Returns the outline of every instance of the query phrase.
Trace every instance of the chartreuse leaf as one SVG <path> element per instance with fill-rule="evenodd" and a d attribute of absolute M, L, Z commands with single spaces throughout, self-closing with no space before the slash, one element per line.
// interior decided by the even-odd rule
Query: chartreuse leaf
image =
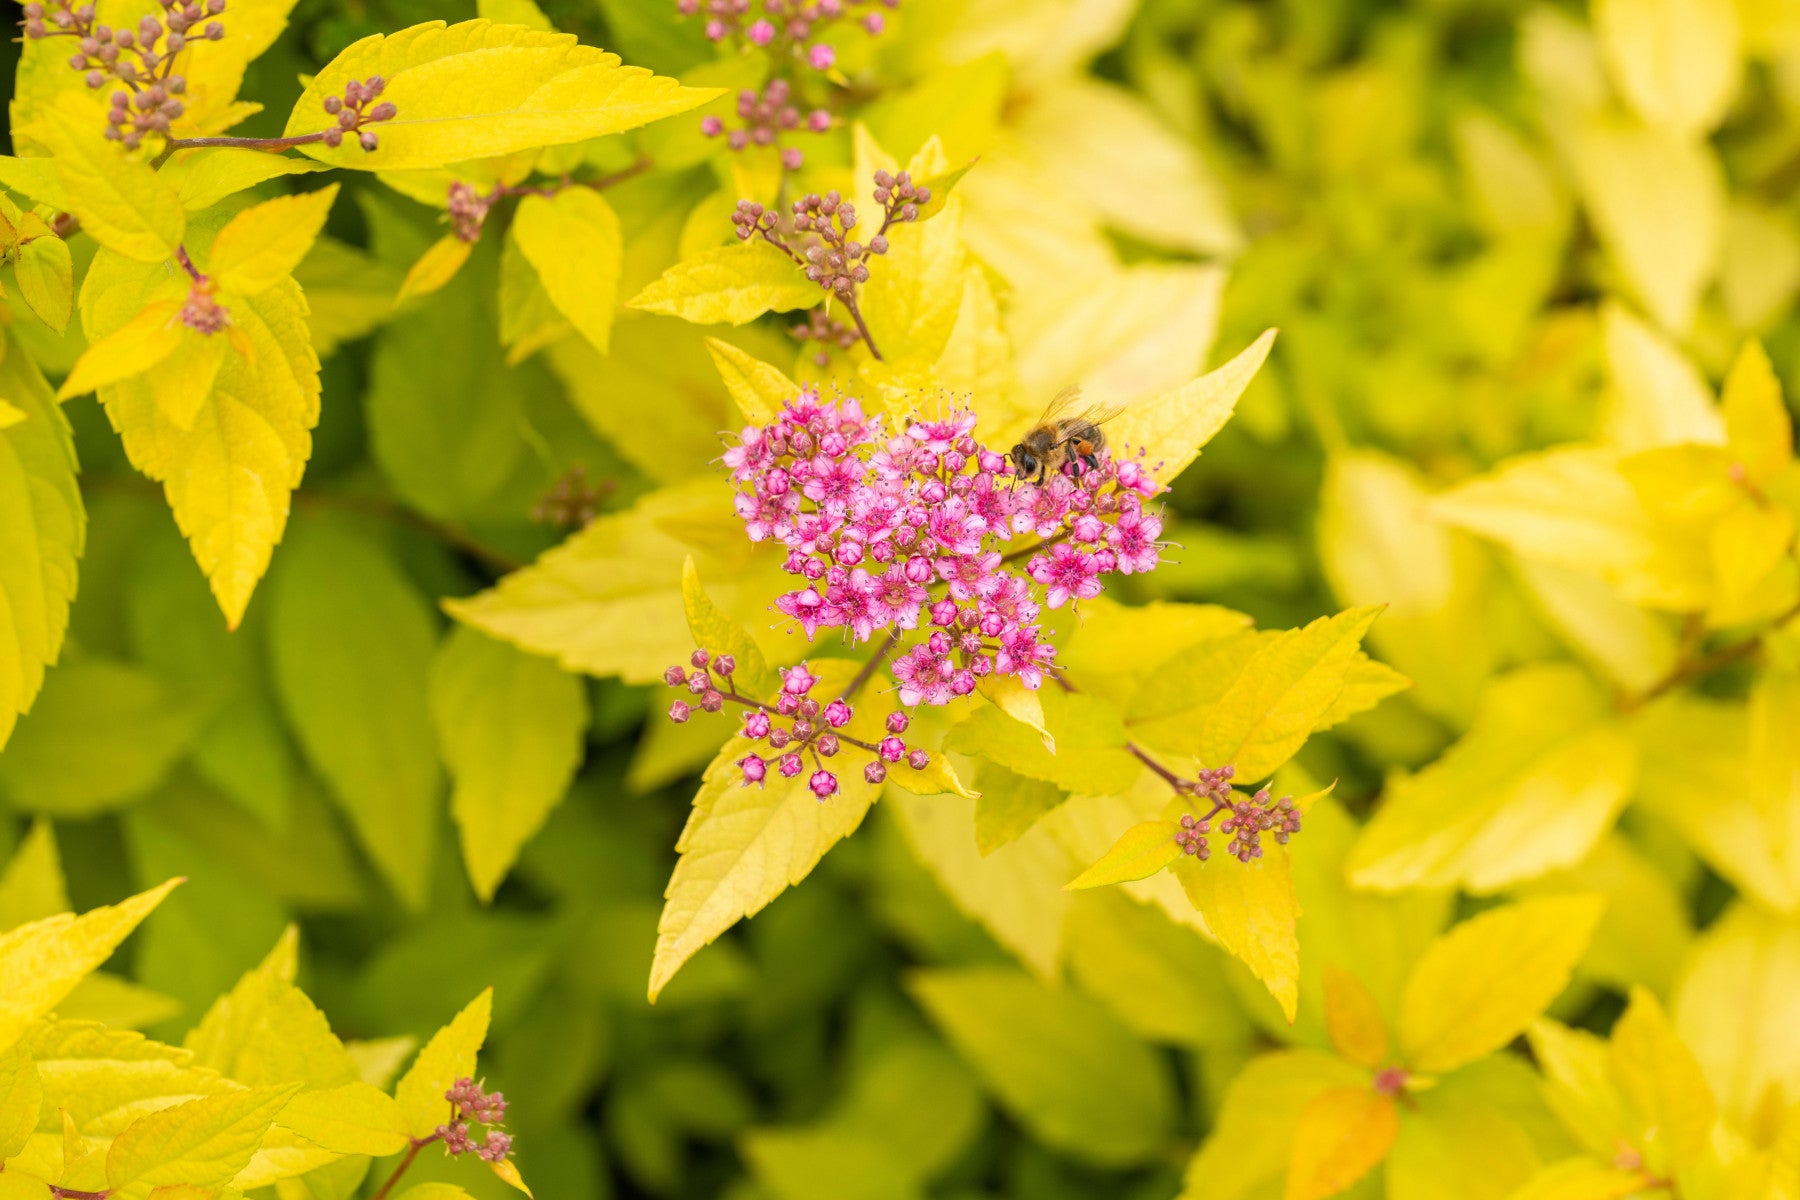
<path fill-rule="evenodd" d="M 766 661 L 760 649 L 743 628 L 719 609 L 705 591 L 694 558 L 690 555 L 685 560 L 682 571 L 682 595 L 689 629 L 696 648 L 703 649 L 715 658 L 721 654 L 733 656 L 736 665 L 731 680 L 734 690 L 753 699 L 764 700 L 774 696 L 780 685 L 779 677 Z"/>
<path fill-rule="evenodd" d="M 407 1132 L 413 1137 L 426 1137 L 449 1118 L 451 1107 L 445 1094 L 459 1078 L 474 1077 L 477 1054 L 486 1040 L 492 1009 L 492 989 L 484 990 L 429 1040 L 394 1090 Z"/>
<path fill-rule="evenodd" d="M 57 399 L 63 400 L 146 373 L 171 356 L 181 346 L 184 329 L 178 318 L 183 301 L 175 298 L 154 301 L 126 323 L 90 343 L 57 393 Z"/>
<path fill-rule="evenodd" d="M 291 1084 L 227 1092 L 192 1100 L 141 1117 L 117 1135 L 106 1155 L 106 1180 L 109 1191 L 141 1196 L 157 1186 L 186 1185 L 198 1188 L 217 1188 L 229 1183 L 253 1158 L 275 1117 L 302 1086 Z"/>
<path fill-rule="evenodd" d="M 0 748 L 8 741 L 18 716 L 30 708 L 43 684 L 45 667 L 56 660 L 61 647 L 76 586 L 76 564 L 85 546 L 86 518 L 75 476 L 76 460 L 68 423 L 43 377 L 27 355 L 9 341 L 0 342 L 0 392 L 25 418 L 13 424 L 0 423 Z"/>
<path fill-rule="evenodd" d="M 1180 1200 L 1238 1200 L 1278 1194 L 1288 1170 L 1301 1117 L 1318 1097 L 1334 1090 L 1368 1086 L 1367 1074 L 1335 1056 L 1308 1049 L 1281 1051 L 1256 1058 L 1230 1079 L 1216 1123 L 1198 1153 L 1189 1162 Z"/>
<path fill-rule="evenodd" d="M 227 292 L 252 295 L 269 289 L 294 272 L 322 230 L 338 191 L 337 183 L 314 191 L 272 199 L 239 212 L 218 234 L 210 251 L 209 272 Z"/>
<path fill-rule="evenodd" d="M 1751 339 L 1742 347 L 1725 380 L 1721 396 L 1728 450 L 1751 481 L 1763 487 L 1772 482 L 1793 459 L 1793 427 L 1772 365 L 1760 342 Z"/>
<path fill-rule="evenodd" d="M 77 93 L 64 93 L 58 106 L 48 109 L 31 131 L 51 152 L 67 210 L 79 217 L 83 230 L 109 249 L 146 263 L 162 263 L 173 255 L 185 232 L 185 215 L 179 195 L 145 163 L 127 156 L 119 147 L 100 136 L 105 125 L 100 106 Z"/>
<path fill-rule="evenodd" d="M 1599 919 L 1605 900 L 1597 895 L 1570 895 L 1530 900 L 1489 910 L 1459 925 L 1433 943 L 1412 971 L 1402 994 L 1398 1026 L 1401 1055 L 1411 1070 L 1433 1074 L 1449 1071 L 1489 1054 L 1513 1039 L 1563 990 Z"/>
<path fill-rule="evenodd" d="M 327 169 L 323 164 L 255 149 L 235 147 L 217 147 L 178 152 L 159 172 L 160 177 L 173 185 L 186 211 L 193 212 L 208 208 L 230 196 L 273 179 L 290 175 L 316 172 Z"/>
<path fill-rule="evenodd" d="M 67 327 L 73 298 L 72 256 L 68 245 L 63 239 L 52 234 L 34 237 L 20 243 L 14 265 L 21 296 L 33 313 L 48 326 L 60 333 Z"/>
<path fill-rule="evenodd" d="M 311 1087 L 338 1087 L 357 1078 L 356 1065 L 318 1007 L 294 985 L 297 936 L 291 925 L 262 964 L 244 975 L 232 990 L 213 1004 L 199 1026 L 190 1032 L 184 1044 L 194 1052 L 196 1064 L 216 1069 L 240 1083 L 255 1085 L 300 1081 Z"/>
<path fill-rule="evenodd" d="M 1608 378 L 1606 424 L 1609 443 L 1628 451 L 1686 443 L 1717 443 L 1724 439 L 1724 428 L 1710 389 L 1697 370 L 1669 340 L 1616 301 L 1607 301 L 1601 309 L 1601 326 Z"/>
<path fill-rule="evenodd" d="M 60 1020 L 41 1024 L 22 1042 L 34 1059 L 44 1090 L 44 1114 L 65 1110 L 83 1133 L 95 1136 L 112 1136 L 147 1112 L 199 1096 L 233 1091 L 237 1086 L 216 1072 L 195 1065 L 189 1052 L 147 1039 L 138 1033 L 108 1028 L 85 1021 Z"/>
<path fill-rule="evenodd" d="M 569 186 L 551 196 L 527 195 L 519 204 L 510 233 L 537 274 L 551 301 L 593 347 L 603 354 L 608 352 L 622 260 L 623 246 L 618 217 L 597 190 Z"/>
<path fill-rule="evenodd" d="M 956 322 L 962 301 L 967 259 L 962 236 L 962 200 L 950 196 L 942 213 L 934 219 L 895 224 L 887 231 L 890 249 L 861 291 L 861 302 L 876 345 L 886 358 L 934 360 L 944 351 Z"/>
<path fill-rule="evenodd" d="M 27 415 L 24 410 L 6 401 L 0 401 L 0 431 L 9 428 L 27 419 Z"/>
<path fill-rule="evenodd" d="M 1656 998 L 1644 988 L 1632 988 L 1629 1006 L 1612 1030 L 1609 1049 L 1611 1070 L 1636 1124 L 1634 1143 L 1641 1148 L 1646 1166 L 1659 1177 L 1669 1178 L 1691 1166 L 1708 1148 L 1716 1115 L 1715 1101 L 1695 1056 L 1681 1040 Z"/>
<path fill-rule="evenodd" d="M 1286 631 L 1264 641 L 1208 715 L 1199 743 L 1199 758 L 1211 766 L 1234 765 L 1237 777 L 1247 782 L 1264 779 L 1296 753 L 1340 696 L 1364 634 L 1382 609 L 1370 605 L 1316 621 L 1301 629 Z"/>
<path fill-rule="evenodd" d="M 380 74 L 387 82 L 381 100 L 395 105 L 397 115 L 372 127 L 379 137 L 378 149 L 364 152 L 352 136 L 335 149 L 316 142 L 300 147 L 307 155 L 333 165 L 373 171 L 430 168 L 617 133 L 697 107 L 719 94 L 713 89 L 691 89 L 641 68 L 621 66 L 618 56 L 577 44 L 575 37 L 475 19 L 452 26 L 432 21 L 389 35 L 372 35 L 348 47 L 311 79 L 290 116 L 285 132 L 289 137 L 321 131 L 335 123 L 322 104 L 327 95 L 341 94 L 347 82 Z"/>
<path fill-rule="evenodd" d="M 1126 830 L 1107 853 L 1065 886 L 1073 891 L 1146 878 L 1176 862 L 1185 853 L 1175 839 L 1182 827 L 1176 820 L 1160 820 L 1139 823 Z"/>
<path fill-rule="evenodd" d="M 980 683 L 981 694 L 1008 715 L 1036 731 L 1051 754 L 1057 753 L 1055 739 L 1048 729 L 1041 693 L 1036 689 L 1026 687 L 1016 675 L 989 676 Z"/>
<path fill-rule="evenodd" d="M 1379 1164 L 1393 1145 L 1399 1126 L 1395 1099 L 1366 1086 L 1332 1088 L 1317 1095 L 1302 1112 L 1295 1133 L 1284 1193 L 1285 1200 L 1321 1200 L 1345 1190 Z"/>
<path fill-rule="evenodd" d="M 397 1101 L 382 1091 L 359 1079 L 334 1087 L 303 1092 L 285 1105 L 275 1123 L 323 1148 L 338 1153 L 380 1157 L 401 1152 L 408 1144 L 407 1124 Z"/>
<path fill-rule="evenodd" d="M 1629 795 L 1638 770 L 1636 749 L 1605 695 L 1580 670 L 1568 664 L 1542 664 L 1519 669 L 1490 686 L 1465 737 L 1417 775 L 1397 778 L 1351 854 L 1347 869 L 1356 885 L 1388 891 L 1409 887 L 1463 885 L 1476 892 L 1490 892 L 1582 861 L 1602 837 Z"/>
<path fill-rule="evenodd" d="M 1046 1144 L 1080 1160 L 1108 1166 L 1121 1166 L 1152 1159 L 1171 1128 L 1173 1098 L 1166 1066 L 1107 1010 L 1076 991 L 1046 986 L 1015 970 L 1000 967 L 916 972 L 908 981 L 909 990 L 1009 1112 Z"/>
<path fill-rule="evenodd" d="M 454 233 L 445 235 L 432 244 L 407 272 L 395 297 L 396 304 L 428 295 L 441 289 L 454 278 L 471 256 L 475 245 Z"/>
<path fill-rule="evenodd" d="M 785 252 L 759 239 L 709 249 L 694 258 L 676 264 L 629 300 L 629 307 L 680 317 L 692 323 L 741 325 L 772 311 L 786 311 L 813 306 L 822 296 L 819 286 L 806 278 L 798 265 Z"/>
<path fill-rule="evenodd" d="M 1621 1200 L 1645 1190 L 1646 1180 L 1641 1172 L 1627 1171 L 1587 1158 L 1565 1160 L 1543 1168 L 1512 1193 L 1508 1200 Z"/>
<path fill-rule="evenodd" d="M 522 848 L 563 798 L 581 760 L 589 714 L 586 693 L 580 682 L 546 659 L 526 653 L 467 626 L 460 626 L 442 643 L 431 669 L 431 705 L 440 749 L 452 780 L 451 812 L 459 828 L 464 860 L 477 895 L 488 901 Z"/>
<path fill-rule="evenodd" d="M 1327 964 L 1324 969 L 1324 1005 L 1327 1033 L 1334 1048 L 1348 1061 L 1364 1067 L 1376 1068 L 1386 1061 L 1389 1043 L 1385 1020 L 1373 996 L 1356 976 L 1336 964 Z"/>
<path fill-rule="evenodd" d="M 1095 697 L 1050 690 L 1041 693 L 1045 731 L 1057 750 L 1053 754 L 1045 745 L 1045 734 L 1014 718 L 997 705 L 983 705 L 951 730 L 944 744 L 948 749 L 993 761 L 1027 777 L 1052 783 L 1068 791 L 1092 794 L 1110 794 L 1126 790 L 1142 768 L 1140 762 L 1126 750 L 1123 726 L 1115 706 Z"/>
<path fill-rule="evenodd" d="M 32 1058 L 22 1045 L 16 1045 L 0 1055 L 0 1162 L 20 1154 L 37 1125 L 43 1094 L 43 1086 Z"/>
<path fill-rule="evenodd" d="M 333 523 L 308 524 L 286 551 L 273 602 L 271 633 L 276 690 L 309 759 L 326 781 L 383 874 L 407 904 L 424 905 L 442 783 L 428 697 L 437 630 L 430 607 L 392 559 L 365 538 Z"/>
<path fill-rule="evenodd" d="M 1288 848 L 1265 842 L 1263 855 L 1245 864 L 1220 852 L 1206 863 L 1185 855 L 1176 860 L 1175 873 L 1189 899 L 1223 947 L 1246 964 L 1276 1000 L 1290 1025 L 1296 1018 L 1299 996 L 1299 949 L 1296 926 L 1300 915 Z"/>
<path fill-rule="evenodd" d="M 33 1022 L 53 1009 L 89 973 L 96 969 L 181 880 L 175 879 L 114 905 L 95 909 L 79 916 L 66 914 L 45 918 L 0 935 L 0 1047 L 10 1048 Z"/>
<path fill-rule="evenodd" d="M 0 875 L 0 931 L 9 930 L 29 922 L 71 910 L 52 825 L 49 820 L 36 820 Z"/>
<path fill-rule="evenodd" d="M 1389 1200 L 1505 1200 L 1542 1163 L 1540 1148 L 1561 1153 L 1565 1145 L 1539 1098 L 1540 1081 L 1519 1059 L 1497 1056 L 1419 1091 L 1410 1090 L 1401 1101 L 1403 1113 L 1398 1135 L 1384 1165 L 1384 1180 Z"/>
<path fill-rule="evenodd" d="M 1761 839 L 1772 862 L 1786 875 L 1791 885 L 1800 886 L 1800 743 L 1793 733 L 1800 718 L 1800 673 L 1784 665 L 1771 664 L 1760 673 L 1752 686 L 1747 707 L 1748 737 L 1746 769 L 1748 798 L 1761 826 Z"/>
<path fill-rule="evenodd" d="M 1041 819 L 1066 801 L 1069 794 L 1054 784 L 1027 778 L 995 763 L 982 763 L 975 780 L 980 793 L 974 817 L 976 846 L 980 853 L 985 856 L 1025 834 Z"/>
<path fill-rule="evenodd" d="M 1600 47 L 1618 90 L 1645 121 L 1682 136 L 1706 135 L 1722 120 L 1738 90 L 1742 69 L 1739 17 L 1735 6 L 1703 0 L 1601 0 L 1593 6 L 1593 20 Z"/>
<path fill-rule="evenodd" d="M 705 343 L 709 354 L 739 410 L 747 421 L 753 424 L 768 424 L 776 420 L 783 406 L 798 396 L 800 388 L 779 369 L 722 340 L 709 337 Z"/>
<path fill-rule="evenodd" d="M 1768 1137 L 1800 1088 L 1800 1030 L 1785 1015 L 1787 999 L 1800 990 L 1800 923 L 1740 901 L 1700 936 L 1672 1002 L 1676 1028 L 1703 1070 L 1723 1115 L 1740 1130 L 1757 1137 Z M 1735 1014 L 1732 1020 L 1719 1020 L 1721 1011 Z"/>
<path fill-rule="evenodd" d="M 400 1192 L 398 1200 L 472 1200 L 469 1193 L 460 1186 L 448 1182 L 438 1181 L 429 1181 L 416 1184 Z"/>
<path fill-rule="evenodd" d="M 1274 341 L 1275 331 L 1270 329 L 1234 358 L 1210 372 L 1177 389 L 1133 405 L 1108 425 L 1108 440 L 1128 451 L 1144 450 L 1148 466 L 1157 479 L 1167 481 L 1176 477 L 1199 456 L 1201 449 L 1231 417 L 1240 396 L 1261 367 Z"/>

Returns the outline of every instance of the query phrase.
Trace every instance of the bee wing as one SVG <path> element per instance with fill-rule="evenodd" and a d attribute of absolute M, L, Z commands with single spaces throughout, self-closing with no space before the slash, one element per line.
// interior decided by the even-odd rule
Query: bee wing
<path fill-rule="evenodd" d="M 1097 426 L 1114 419 L 1129 407 L 1130 401 L 1118 398 L 1093 400 L 1086 396 L 1079 386 L 1070 386 L 1059 392 L 1052 400 L 1039 424 L 1054 428 L 1059 424 L 1074 421 L 1081 421 Z"/>

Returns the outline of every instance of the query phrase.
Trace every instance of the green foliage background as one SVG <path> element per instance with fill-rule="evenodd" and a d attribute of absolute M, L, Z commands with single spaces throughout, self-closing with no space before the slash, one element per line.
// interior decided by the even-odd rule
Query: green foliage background
<path fill-rule="evenodd" d="M 578 777 L 487 905 L 467 882 L 427 698 L 433 653 L 453 629 L 438 602 L 478 593 L 564 536 L 529 519 L 533 503 L 574 465 L 604 484 L 608 512 L 696 471 L 727 403 L 698 333 L 619 337 L 609 361 L 572 342 L 509 367 L 497 339 L 498 239 L 489 236 L 447 288 L 389 319 L 399 281 L 440 232 L 437 213 L 351 171 L 326 231 L 334 248 L 301 268 L 321 345 L 325 405 L 292 524 L 242 628 L 229 635 L 157 489 L 132 470 L 93 398 L 69 401 L 91 528 L 64 658 L 0 759 L 0 862 L 47 817 L 76 910 L 187 875 L 110 968 L 140 985 L 104 1011 L 175 1039 L 298 921 L 304 985 L 345 1037 L 428 1036 L 485 985 L 496 989 L 485 1074 L 511 1098 L 519 1161 L 539 1197 L 674 1196 L 829 1200 L 1169 1197 L 1209 1132 L 1265 1168 L 1190 1177 L 1184 1196 L 1279 1195 L 1296 1111 L 1221 1127 L 1223 1097 L 1259 1052 L 1294 1043 L 1324 1049 L 1318 975 L 1304 975 L 1299 1032 L 1288 1031 L 1244 968 L 1154 905 L 1000 879 L 952 900 L 886 806 L 765 911 L 692 959 L 654 1007 L 643 996 L 674 846 L 714 733 L 664 723 L 665 689 L 578 676 L 591 717 Z M 1800 20 L 1778 3 L 1741 5 L 1748 71 L 1728 118 L 1704 146 L 1730 193 L 1656 193 L 1661 164 L 1560 139 L 1584 81 L 1583 10 L 1514 0 L 992 3 L 980 15 L 1042 26 L 1046 40 L 994 70 L 881 78 L 872 109 L 895 137 L 935 130 L 963 156 L 985 152 L 1017 111 L 1081 77 L 1124 89 L 1135 115 L 1200 155 L 1226 204 L 1211 214 L 1105 193 L 1098 157 L 1053 163 L 1062 189 L 1027 204 L 1054 245 L 1060 208 L 1098 208 L 1124 264 L 1227 263 L 1213 362 L 1279 326 L 1271 360 L 1171 499 L 1179 553 L 1125 597 L 1223 604 L 1280 629 L 1353 604 L 1390 603 L 1370 646 L 1418 686 L 1307 744 L 1302 777 L 1340 783 L 1307 834 L 1323 866 L 1301 929 L 1302 957 L 1355 941 L 1358 921 L 1394 932 L 1383 1001 L 1433 932 L 1506 892 L 1601 891 L 1613 905 L 1554 1016 L 1604 1034 L 1638 985 L 1671 1003 L 1721 919 L 1754 924 L 1772 966 L 1737 981 L 1769 1007 L 1749 1039 L 1776 1091 L 1736 1129 L 1760 1150 L 1790 1159 L 1800 1087 L 1800 940 L 1785 866 L 1733 868 L 1765 835 L 1695 831 L 1742 781 L 1708 759 L 1707 717 L 1670 715 L 1618 830 L 1481 886 L 1479 865 L 1400 882 L 1398 898 L 1348 891 L 1341 863 L 1391 777 L 1429 765 L 1467 731 L 1496 680 L 1521 664 L 1579 662 L 1590 682 L 1535 677 L 1555 718 L 1651 689 L 1703 636 L 1727 643 L 1773 614 L 1687 627 L 1583 587 L 1569 563 L 1479 516 L 1457 521 L 1502 543 L 1426 526 L 1425 499 L 1517 455 L 1680 412 L 1686 371 L 1627 360 L 1608 331 L 1664 340 L 1716 383 L 1748 337 L 1760 336 L 1790 395 L 1800 381 L 1800 232 L 1794 228 Z M 476 12 L 421 0 L 302 0 L 285 35 L 250 68 L 243 94 L 268 106 L 236 132 L 279 134 L 295 84 L 361 35 Z M 685 81 L 714 51 L 661 0 L 546 0 L 557 27 Z M 628 296 L 674 260 L 688 214 L 717 183 L 699 167 L 653 174 L 608 193 L 626 215 Z M 1575 1155 L 1517 1055 L 1463 1087 L 1531 1132 L 1536 1159 Z M 80 334 L 57 339 L 26 313 L 12 290 L 14 338 L 54 375 L 74 363 Z M 344 723 L 380 729 L 379 754 L 322 767 L 315 747 Z M 1695 682 L 1724 711 L 1751 687 L 1751 667 L 1737 660 Z M 796 360 L 776 317 L 731 336 L 784 369 Z M 1103 27 L 1072 70 L 1049 65 L 1079 9 Z M 1049 991 L 1018 967 L 1047 937 L 1071 984 Z M 1491 1194 L 1450 1166 L 1406 1197 Z M 907 0 L 906 22 L 954 22 L 954 0 Z M 1077 232 L 1067 234 L 1069 302 L 1083 293 Z M 1691 238 L 1717 243 L 1696 276 L 1677 248 Z M 1126 157 L 1162 151 L 1105 122 Z M 1512 769 L 1497 751 L 1471 777 Z"/>

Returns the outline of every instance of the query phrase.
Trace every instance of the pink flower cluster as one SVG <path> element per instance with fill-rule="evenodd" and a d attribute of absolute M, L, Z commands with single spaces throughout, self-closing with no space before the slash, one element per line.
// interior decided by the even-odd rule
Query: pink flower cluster
<path fill-rule="evenodd" d="M 706 15 L 705 34 L 712 42 L 735 41 L 740 47 L 746 43 L 762 47 L 774 46 L 785 55 L 790 52 L 816 70 L 827 71 L 835 64 L 836 52 L 832 45 L 816 38 L 823 29 L 843 19 L 853 17 L 870 36 L 880 35 L 886 27 L 886 17 L 878 9 L 896 9 L 900 0 L 762 0 L 753 6 L 752 0 L 677 0 L 677 10 L 684 16 Z"/>
<path fill-rule="evenodd" d="M 787 80 L 779 77 L 769 81 L 761 93 L 746 88 L 738 94 L 736 113 L 743 123 L 742 127 L 727 132 L 722 118 L 710 115 L 701 120 L 701 132 L 710 138 L 724 134 L 729 148 L 735 152 L 753 146 L 778 148 L 782 165 L 789 170 L 798 170 L 804 162 L 803 152 L 797 147 L 784 144 L 782 136 L 804 127 L 807 131 L 817 134 L 828 132 L 833 124 L 831 114 L 823 108 L 816 108 L 803 115 L 794 101 L 792 86 Z"/>
<path fill-rule="evenodd" d="M 1092 469 L 1072 463 L 1040 484 L 1017 483 L 1008 458 L 975 440 L 973 413 L 916 421 L 891 436 L 851 398 L 832 405 L 808 390 L 786 406 L 774 424 L 747 427 L 723 459 L 739 489 L 735 505 L 751 541 L 778 541 L 786 547 L 785 570 L 805 581 L 775 602 L 811 638 L 821 629 L 842 629 L 856 642 L 885 634 L 899 651 L 890 662 L 902 705 L 941 704 L 974 691 L 980 677 L 1014 675 L 1027 687 L 1038 688 L 1056 653 L 1039 624 L 1040 611 L 1099 596 L 1104 576 L 1149 571 L 1159 563 L 1161 518 L 1143 504 L 1162 490 L 1137 459 L 1104 458 Z M 1029 543 L 1020 550 L 1002 553 L 1016 535 Z"/>
<path fill-rule="evenodd" d="M 444 1144 L 447 1153 L 454 1157 L 473 1152 L 484 1161 L 498 1164 L 511 1153 L 513 1138 L 501 1129 L 507 1105 L 502 1092 L 485 1092 L 481 1085 L 466 1076 L 457 1080 L 444 1096 L 452 1105 L 452 1119 L 434 1131 Z M 469 1130 L 472 1123 L 488 1127 L 484 1137 L 479 1142 Z"/>
<path fill-rule="evenodd" d="M 731 655 L 714 655 L 702 647 L 690 656 L 691 671 L 678 664 L 667 669 L 663 680 L 672 687 L 685 687 L 705 713 L 718 713 L 728 702 L 746 708 L 740 734 L 749 741 L 766 743 L 772 753 L 767 757 L 753 752 L 737 760 L 743 786 L 763 784 L 771 767 L 788 780 L 801 775 L 809 757 L 815 768 L 807 779 L 808 787 L 821 802 L 840 791 L 839 777 L 823 760 L 837 757 L 848 745 L 871 754 L 862 771 L 866 783 L 879 784 L 886 779 L 889 765 L 904 762 L 917 771 L 931 765 L 929 752 L 908 746 L 902 737 L 911 722 L 904 712 L 893 711 L 884 718 L 887 736 L 875 744 L 846 732 L 855 712 L 848 700 L 841 696 L 822 704 L 810 694 L 820 680 L 805 663 L 780 669 L 781 691 L 770 703 L 738 692 L 733 678 L 738 664 Z M 679 698 L 672 703 L 668 716 L 678 724 L 688 721 L 694 707 Z"/>
<path fill-rule="evenodd" d="M 1226 815 L 1219 825 L 1219 832 L 1233 836 L 1226 853 L 1244 863 L 1264 856 L 1259 835 L 1271 831 L 1277 843 L 1285 845 L 1301 827 L 1302 814 L 1295 808 L 1291 796 L 1272 802 L 1270 790 L 1265 786 L 1247 798 L 1233 791 L 1231 783 L 1235 768 L 1227 766 L 1199 771 L 1196 781 L 1180 781 L 1177 790 L 1198 800 L 1211 801 L 1211 809 L 1202 815 L 1182 814 L 1174 840 L 1184 853 L 1205 862 L 1211 857 L 1207 835 L 1212 832 L 1212 819 L 1222 813 Z"/>

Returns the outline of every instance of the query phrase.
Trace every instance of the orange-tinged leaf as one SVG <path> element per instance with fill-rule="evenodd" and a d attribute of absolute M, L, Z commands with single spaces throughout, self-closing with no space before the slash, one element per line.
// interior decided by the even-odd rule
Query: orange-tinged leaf
<path fill-rule="evenodd" d="M 1398 1116 L 1394 1099 L 1366 1087 L 1333 1088 L 1317 1096 L 1302 1113 L 1291 1150 L 1284 1200 L 1323 1200 L 1348 1188 L 1382 1161 L 1398 1134 Z"/>
<path fill-rule="evenodd" d="M 1185 851 L 1174 839 L 1182 828 L 1174 819 L 1139 823 L 1126 830 L 1108 852 L 1064 887 L 1069 890 L 1084 889 L 1143 879 L 1167 867 L 1182 857 Z"/>
<path fill-rule="evenodd" d="M 1326 1027 L 1332 1044 L 1345 1059 L 1358 1065 L 1373 1068 L 1380 1066 L 1388 1054 L 1388 1036 L 1384 1020 L 1374 997 L 1355 975 L 1334 964 L 1326 964 L 1323 977 Z"/>

